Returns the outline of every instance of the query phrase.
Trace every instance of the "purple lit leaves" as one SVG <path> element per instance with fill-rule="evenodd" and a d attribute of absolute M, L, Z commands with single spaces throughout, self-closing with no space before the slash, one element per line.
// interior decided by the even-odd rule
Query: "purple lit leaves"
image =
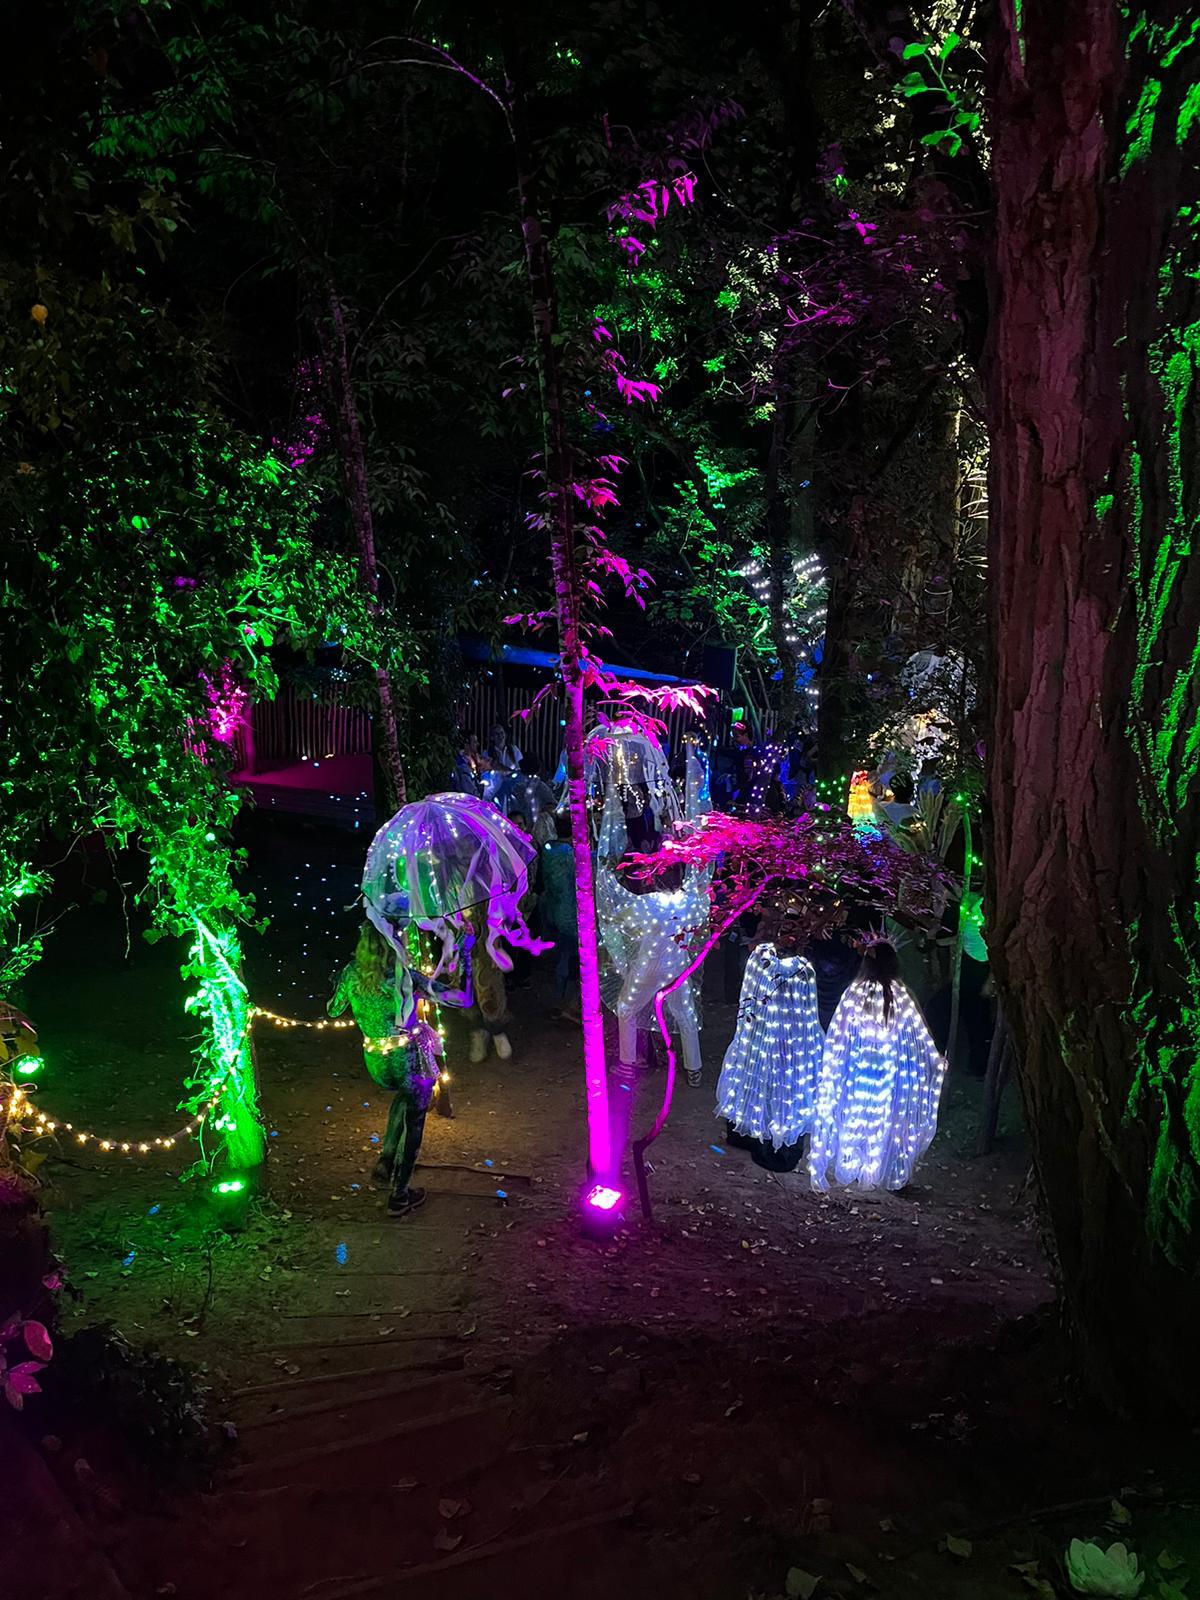
<path fill-rule="evenodd" d="M 745 907 L 758 903 L 772 887 L 786 894 L 800 916 L 806 938 L 827 937 L 845 922 L 850 904 L 888 913 L 902 907 L 917 922 L 933 915 L 951 883 L 951 876 L 937 859 L 906 850 L 887 836 L 854 827 L 844 813 L 817 809 L 791 821 L 771 819 L 756 822 L 711 812 L 697 823 L 686 825 L 655 854 L 632 857 L 631 872 L 648 883 L 679 866 L 716 869 L 711 894 L 713 924 L 724 922 L 731 904 Z"/>
<path fill-rule="evenodd" d="M 272 446 L 289 468 L 296 470 L 308 462 L 325 443 L 328 433 L 327 424 L 319 402 L 314 398 L 318 392 L 321 378 L 320 363 L 314 360 L 304 360 L 297 366 L 294 383 L 297 410 L 300 414 L 294 419 L 288 433 L 276 436 L 272 441 Z"/>

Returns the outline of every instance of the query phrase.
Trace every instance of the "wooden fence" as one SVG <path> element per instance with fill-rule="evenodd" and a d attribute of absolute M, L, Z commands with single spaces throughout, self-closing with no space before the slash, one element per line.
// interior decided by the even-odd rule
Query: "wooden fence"
<path fill-rule="evenodd" d="M 363 708 L 340 705 L 333 690 L 318 693 L 285 685 L 275 700 L 254 705 L 251 729 L 238 729 L 238 767 L 270 767 L 347 755 L 368 755 L 372 748 L 372 718 Z M 524 771 L 553 776 L 562 755 L 562 716 L 556 699 L 548 696 L 528 718 L 520 715 L 531 707 L 537 687 L 502 687 L 495 679 L 479 678 L 470 701 L 468 729 L 477 734 L 481 747 L 487 744 L 492 727 L 501 722 L 508 730 L 510 742 L 522 750 Z M 670 754 L 676 751 L 685 732 L 700 725 L 712 743 L 728 741 L 731 717 L 728 705 L 712 701 L 702 725 L 689 710 L 672 711 L 659 718 L 668 725 L 664 744 Z"/>

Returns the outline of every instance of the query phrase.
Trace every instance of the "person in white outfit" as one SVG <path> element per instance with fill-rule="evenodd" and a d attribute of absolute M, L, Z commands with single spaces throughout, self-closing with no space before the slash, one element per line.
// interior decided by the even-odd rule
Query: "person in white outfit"
<path fill-rule="evenodd" d="M 658 992 L 680 975 L 693 957 L 695 944 L 708 923 L 708 898 L 701 874 L 691 869 L 684 874 L 682 887 L 637 893 L 621 882 L 613 868 L 601 864 L 597 870 L 597 900 L 603 938 L 620 984 L 614 1004 L 619 1026 L 620 1062 L 627 1067 L 636 1063 L 637 1032 L 655 1027 L 654 1001 Z M 679 1035 L 688 1082 L 694 1086 L 700 1082 L 699 1010 L 691 978 L 668 995 L 664 1008 L 667 1018 Z"/>
<path fill-rule="evenodd" d="M 808 1160 L 811 1183 L 817 1191 L 827 1191 L 830 1181 L 866 1189 L 902 1190 L 910 1181 L 915 1167 L 934 1137 L 945 1066 L 917 1005 L 899 977 L 899 962 L 894 945 L 877 937 L 867 944 L 859 974 L 840 999 L 826 1037 Z"/>
<path fill-rule="evenodd" d="M 819 1023 L 815 969 L 802 952 L 802 928 L 795 911 L 784 910 L 772 940 L 759 943 L 748 960 L 740 998 L 735 1035 L 725 1055 L 717 1087 L 716 1114 L 726 1120 L 732 1133 L 778 1152 L 797 1146 L 809 1129 L 815 1111 L 824 1037 Z M 789 1165 L 798 1164 L 798 1150 Z"/>

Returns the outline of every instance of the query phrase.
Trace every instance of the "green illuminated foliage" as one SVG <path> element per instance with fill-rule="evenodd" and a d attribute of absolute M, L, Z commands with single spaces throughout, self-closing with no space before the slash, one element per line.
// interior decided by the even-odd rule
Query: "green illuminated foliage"
<path fill-rule="evenodd" d="M 312 495 L 264 444 L 231 425 L 219 402 L 219 371 L 206 341 L 175 310 L 158 275 L 176 235 L 176 200 L 142 164 L 147 152 L 87 148 L 96 89 L 68 74 L 35 79 L 14 108 L 23 131 L 21 173 L 10 173 L 0 240 L 0 367 L 14 379 L 0 393 L 0 625 L 6 729 L 0 756 L 0 987 L 11 985 L 41 952 L 39 924 L 20 914 L 48 885 L 47 873 L 34 869 L 50 833 L 66 840 L 98 831 L 111 847 L 140 846 L 147 865 L 136 895 L 151 916 L 151 935 L 186 939 L 187 1007 L 201 1025 L 184 1102 L 194 1110 L 220 1098 L 206 1125 L 208 1157 L 223 1149 L 243 1167 L 262 1159 L 237 932 L 253 909 L 235 883 L 231 826 L 239 801 L 223 782 L 230 755 L 209 730 L 200 675 L 228 662 L 252 697 L 268 697 L 277 687 L 272 647 L 343 638 L 351 648 L 371 652 L 376 645 L 348 562 L 319 548 Z M 69 114 L 75 145 L 53 133 Z"/>

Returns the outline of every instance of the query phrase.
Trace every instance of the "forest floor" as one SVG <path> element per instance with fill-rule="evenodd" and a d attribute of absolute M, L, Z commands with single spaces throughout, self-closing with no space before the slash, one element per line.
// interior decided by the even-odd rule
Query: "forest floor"
<path fill-rule="evenodd" d="M 1200 1562 L 1200 1532 L 1180 1506 L 1197 1500 L 1192 1444 L 1120 1428 L 1069 1401 L 1015 1107 L 1007 1105 L 994 1154 L 974 1157 L 979 1081 L 952 1077 L 942 1127 L 915 1185 L 902 1195 L 816 1197 L 801 1174 L 770 1175 L 724 1144 L 712 1108 L 716 1069 L 733 1028 L 733 1006 L 705 1005 L 705 1087 L 681 1091 L 654 1157 L 652 1223 L 635 1214 L 607 1246 L 584 1240 L 576 1217 L 583 1142 L 579 1030 L 551 1021 L 540 975 L 513 997 L 513 1060 L 467 1065 L 452 1033 L 453 1120 L 430 1114 L 419 1177 L 430 1197 L 420 1214 L 392 1221 L 369 1177 L 387 1101 L 364 1074 L 355 1033 L 258 1028 L 258 1056 L 270 1141 L 269 1190 L 238 1231 L 164 1160 L 73 1155 L 46 1163 L 44 1201 L 74 1297 L 64 1300 L 65 1330 L 101 1321 L 197 1368 L 225 1446 L 216 1469 L 194 1488 L 174 1487 L 180 1462 L 78 1416 L 39 1448 L 70 1503 L 57 1534 L 29 1552 L 28 1594 L 241 1599 L 343 1600 L 362 1595 L 504 1600 L 542 1596 L 725 1600 L 785 1593 L 986 1600 L 1054 1592 L 1069 1537 L 1127 1538 L 1151 1565 L 1150 1596 Z M 120 908 L 111 894 L 64 921 L 27 993 L 49 1063 L 41 1101 L 58 1116 L 139 1136 L 169 1127 L 188 1046 L 173 949 L 143 946 L 126 962 Z M 315 1017 L 352 942 L 356 840 L 260 827 L 252 855 L 261 907 L 274 922 L 249 959 L 254 999 L 286 1015 Z M 653 1072 L 612 1093 L 637 1128 L 650 1121 L 663 1080 Z M 102 1553 L 105 1585 L 84 1574 L 79 1541 Z"/>

